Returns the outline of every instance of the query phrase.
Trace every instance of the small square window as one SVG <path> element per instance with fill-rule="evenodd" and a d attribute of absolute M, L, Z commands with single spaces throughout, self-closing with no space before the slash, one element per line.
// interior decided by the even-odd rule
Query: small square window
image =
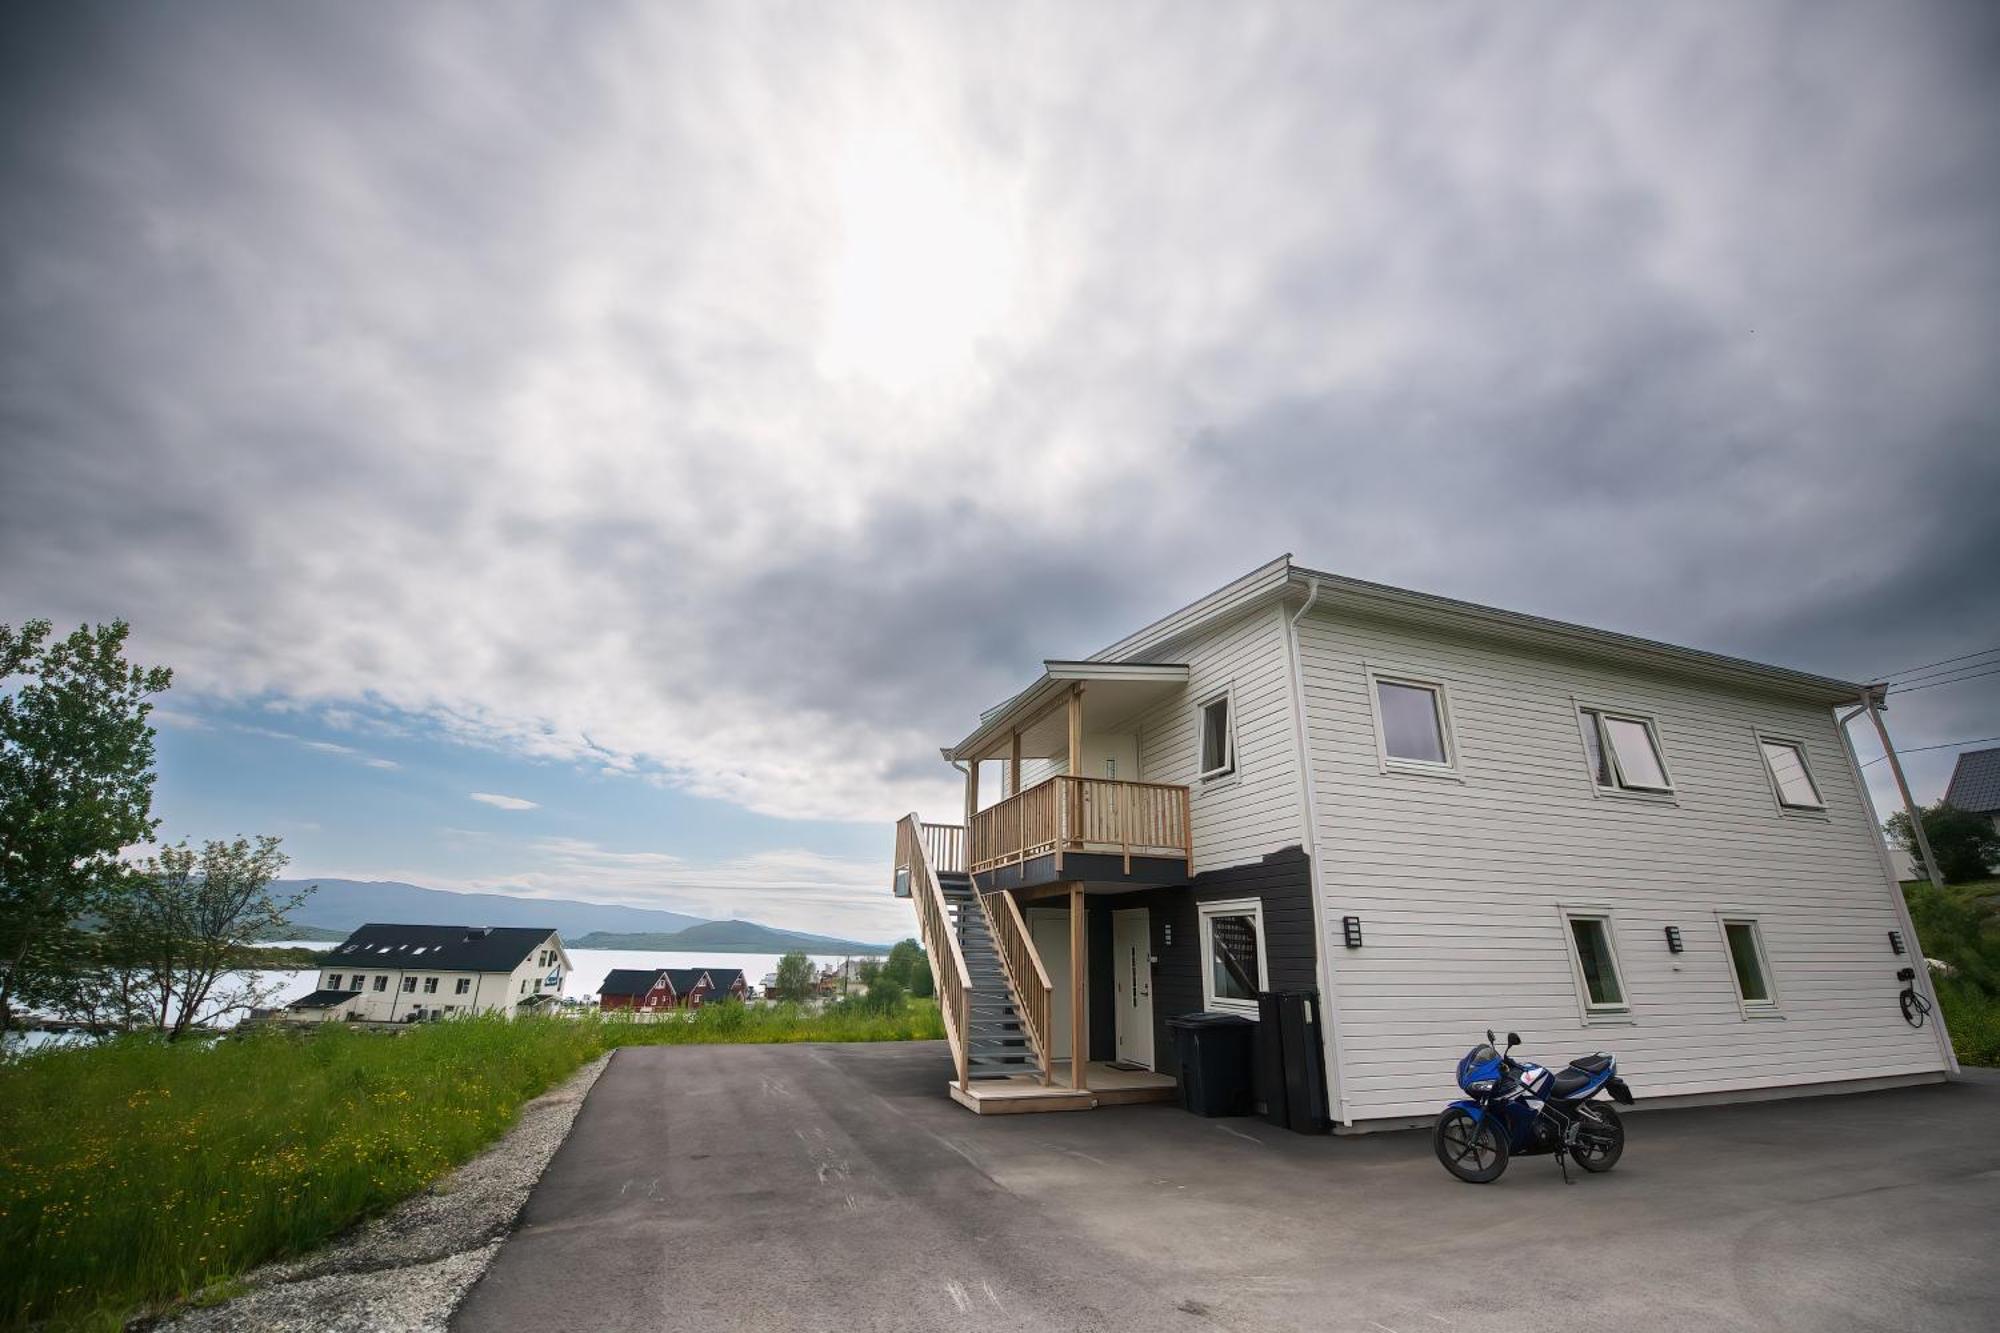
<path fill-rule="evenodd" d="M 1824 804 L 1807 767 L 1803 747 L 1794 741 L 1760 738 L 1760 745 L 1781 807 L 1791 810 L 1824 810 Z"/>
<path fill-rule="evenodd" d="M 1203 988 L 1205 1008 L 1256 1016 L 1258 993 L 1269 988 L 1263 938 L 1261 901 L 1253 899 L 1204 904 L 1199 908 L 1204 962 Z"/>
<path fill-rule="evenodd" d="M 1383 753 L 1388 760 L 1443 766 L 1450 763 L 1439 689 L 1431 685 L 1378 679 L 1376 689 Z"/>
<path fill-rule="evenodd" d="M 1234 771 L 1233 726 L 1229 695 L 1225 693 L 1202 703 L 1199 710 L 1200 744 L 1199 768 L 1201 778 L 1206 780 L 1228 775 Z"/>
<path fill-rule="evenodd" d="M 435 976 L 424 978 L 423 988 L 425 993 L 429 994 L 437 992 L 439 979 Z"/>
<path fill-rule="evenodd" d="M 1770 1009 L 1776 1004 L 1758 922 L 1751 918 L 1725 919 L 1723 929 L 1739 999 L 1746 1010 Z"/>
<path fill-rule="evenodd" d="M 332 990 L 338 990 L 343 988 L 343 974 L 329 974 L 327 979 L 326 988 Z"/>
<path fill-rule="evenodd" d="M 1568 913 L 1566 917 L 1574 959 L 1588 1009 L 1594 1012 L 1624 1011 L 1627 1005 L 1618 968 L 1609 915 Z"/>
<path fill-rule="evenodd" d="M 401 990 L 405 993 L 415 993 L 417 986 L 417 978 L 413 977 L 406 977 L 402 979 Z"/>
<path fill-rule="evenodd" d="M 377 992 L 381 992 L 386 991 L 388 979 L 386 975 L 377 975 L 374 979 L 373 989 Z"/>
<path fill-rule="evenodd" d="M 1586 753 L 1594 782 L 1602 790 L 1668 794 L 1674 789 L 1666 768 L 1653 723 L 1647 718 L 1586 708 L 1580 710 Z"/>
<path fill-rule="evenodd" d="M 456 980 L 454 994 L 463 995 L 469 992 L 471 983 L 469 978 L 460 978 Z"/>
<path fill-rule="evenodd" d="M 357 992 L 363 989 L 365 977 L 361 974 L 357 973 L 351 976 L 349 990 Z"/>

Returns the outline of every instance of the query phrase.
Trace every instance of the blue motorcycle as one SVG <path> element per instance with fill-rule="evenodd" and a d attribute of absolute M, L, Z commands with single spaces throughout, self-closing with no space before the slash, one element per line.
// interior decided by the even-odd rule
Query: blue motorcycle
<path fill-rule="evenodd" d="M 1474 1047 L 1458 1064 L 1457 1081 L 1469 1099 L 1452 1102 L 1436 1121 L 1433 1148 L 1448 1172 L 1469 1183 L 1489 1183 L 1499 1178 L 1513 1156 L 1554 1154 L 1568 1183 L 1566 1160 L 1572 1158 L 1588 1172 L 1609 1171 L 1621 1157 L 1625 1138 L 1623 1124 L 1612 1105 L 1596 1100 L 1600 1093 L 1629 1106 L 1635 1098 L 1617 1074 L 1615 1056 L 1601 1052 L 1579 1058 L 1559 1073 L 1510 1057 L 1521 1037 L 1510 1031 L 1505 1050 L 1496 1050 L 1494 1033 L 1488 1029 L 1485 1043 Z"/>

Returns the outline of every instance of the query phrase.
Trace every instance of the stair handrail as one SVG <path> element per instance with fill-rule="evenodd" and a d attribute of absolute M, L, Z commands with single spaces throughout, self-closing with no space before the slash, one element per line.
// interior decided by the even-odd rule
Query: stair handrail
<path fill-rule="evenodd" d="M 969 1011 L 970 975 L 953 928 L 941 884 L 929 862 L 920 818 L 913 812 L 898 823 L 897 863 L 910 870 L 910 887 L 929 957 L 957 1081 L 961 1091 L 969 1090 Z"/>
<path fill-rule="evenodd" d="M 1044 1086 L 1052 1082 L 1052 1057 L 1049 1027 L 1052 1009 L 1052 985 L 1014 896 L 1002 890 L 989 894 L 976 894 L 1024 1027 L 1039 1064 Z M 1004 906 L 996 908 L 992 900 L 1001 899 Z"/>

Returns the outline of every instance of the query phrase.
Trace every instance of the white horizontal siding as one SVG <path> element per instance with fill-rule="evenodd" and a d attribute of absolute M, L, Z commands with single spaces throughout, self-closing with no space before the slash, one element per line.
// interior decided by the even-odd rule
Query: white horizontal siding
<path fill-rule="evenodd" d="M 1303 844 L 1296 736 L 1292 720 L 1284 622 L 1279 608 L 1265 608 L 1222 624 L 1177 648 L 1176 657 L 1191 668 L 1188 686 L 1138 717 L 1140 780 L 1189 786 L 1196 873 L 1254 862 L 1276 849 Z M 1227 688 L 1233 695 L 1236 767 L 1230 776 L 1204 784 L 1199 777 L 1195 706 Z"/>
<path fill-rule="evenodd" d="M 1900 927 L 1868 813 L 1829 711 L 1642 671 L 1374 621 L 1313 613 L 1299 626 L 1332 974 L 1345 1119 L 1430 1115 L 1454 1095 L 1455 1062 L 1487 1026 L 1521 1031 L 1529 1057 L 1557 1065 L 1592 1048 L 1611 1048 L 1641 1098 L 1934 1071 L 1946 1066 L 1933 1029 L 1910 1030 L 1896 1007 L 1898 966 L 1885 934 Z M 1381 772 L 1367 682 L 1368 669 L 1440 680 L 1448 689 L 1462 780 Z M 1576 721 L 1576 703 L 1653 714 L 1677 791 L 1670 802 L 1595 795 Z M 1620 1022 L 1585 1021 L 1558 904 L 1609 907 L 1630 1012 Z M 1717 910 L 1758 916 L 1784 1017 L 1746 1019 L 1737 1002 Z M 1778 811 L 1755 737 L 1758 729 L 1800 740 L 1828 808 L 1824 818 Z M 1365 947 L 1348 951 L 1338 936 L 1342 915 L 1362 918 Z M 1671 956 L 1663 934 L 1678 925 L 1687 951 Z"/>

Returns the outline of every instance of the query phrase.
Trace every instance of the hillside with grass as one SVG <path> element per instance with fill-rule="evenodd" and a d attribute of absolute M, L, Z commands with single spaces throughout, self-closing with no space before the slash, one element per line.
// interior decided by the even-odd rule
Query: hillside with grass
<path fill-rule="evenodd" d="M 1903 888 L 1925 957 L 1933 963 L 1932 979 L 1958 1059 L 1964 1065 L 2000 1066 L 2000 879 L 1987 879 L 1939 888 L 1923 880 L 1906 882 Z"/>

